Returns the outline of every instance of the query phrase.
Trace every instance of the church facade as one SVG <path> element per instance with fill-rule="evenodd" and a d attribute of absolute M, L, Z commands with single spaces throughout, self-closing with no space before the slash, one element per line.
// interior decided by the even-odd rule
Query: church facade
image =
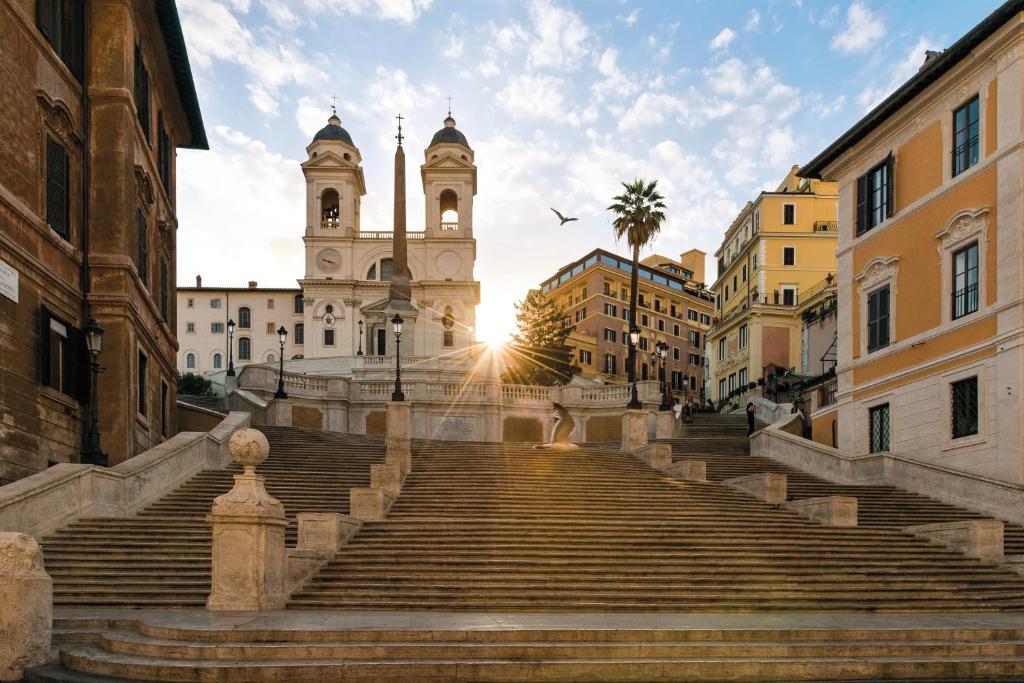
<path fill-rule="evenodd" d="M 361 222 L 361 201 L 366 192 L 361 153 L 335 113 L 306 148 L 307 158 L 301 165 L 306 184 L 305 267 L 293 296 L 300 297 L 291 308 L 254 306 L 236 297 L 238 311 L 226 306 L 220 312 L 226 324 L 214 326 L 183 316 L 178 320 L 182 342 L 178 362 L 180 371 L 210 373 L 222 370 L 229 342 L 227 321 L 236 322 L 231 354 L 236 366 L 264 361 L 273 356 L 240 349 L 239 321 L 245 319 L 248 328 L 260 332 L 283 325 L 290 333 L 284 358 L 324 358 L 395 354 L 391 319 L 397 311 L 403 317 L 402 356 L 429 357 L 464 351 L 475 343 L 475 311 L 481 289 L 474 277 L 476 246 L 474 235 L 473 202 L 478 182 L 473 150 L 450 114 L 425 150 L 420 172 L 424 198 L 423 230 L 407 231 L 405 221 L 404 152 L 400 144 L 396 153 L 395 220 L 391 230 L 365 229 Z M 198 287 L 179 290 L 180 311 L 203 310 L 206 298 L 229 301 L 226 288 Z M 394 306 L 394 280 L 408 277 L 407 305 Z M 266 290 L 269 297 L 288 294 L 284 289 Z M 246 293 L 259 298 L 263 288 L 250 288 Z M 404 274 L 398 275 L 398 261 L 405 261 Z"/>

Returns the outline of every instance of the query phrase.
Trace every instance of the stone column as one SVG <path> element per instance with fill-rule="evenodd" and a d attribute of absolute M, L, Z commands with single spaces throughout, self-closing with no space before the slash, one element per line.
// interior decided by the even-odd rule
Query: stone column
<path fill-rule="evenodd" d="M 411 411 L 409 403 L 404 401 L 390 401 L 386 403 L 387 417 L 386 452 L 386 464 L 398 464 L 403 476 L 411 471 L 411 449 L 410 445 L 411 433 Z"/>
<path fill-rule="evenodd" d="M 655 438 L 660 439 L 670 439 L 675 437 L 676 414 L 672 409 L 668 411 L 658 411 L 655 415 Z"/>
<path fill-rule="evenodd" d="M 25 669 L 45 664 L 49 658 L 52 628 L 52 580 L 43 568 L 42 553 L 36 541 L 29 535 L 12 532 L 0 532 L 0 681 L 20 681 Z"/>
<path fill-rule="evenodd" d="M 263 477 L 255 473 L 255 466 L 265 460 L 269 453 L 269 445 L 264 435 L 256 429 L 244 428 L 235 432 L 230 439 L 229 448 L 233 459 L 244 467 L 244 473 L 234 476 L 235 484 L 231 491 L 217 498 L 207 519 L 213 528 L 211 593 L 206 608 L 213 611 L 278 609 L 284 607 L 287 597 L 285 586 L 286 566 L 284 531 L 287 524 L 282 504 L 267 493 Z"/>
<path fill-rule="evenodd" d="M 633 453 L 647 446 L 648 442 L 648 411 L 641 409 L 627 409 L 623 415 L 622 422 L 621 451 Z"/>

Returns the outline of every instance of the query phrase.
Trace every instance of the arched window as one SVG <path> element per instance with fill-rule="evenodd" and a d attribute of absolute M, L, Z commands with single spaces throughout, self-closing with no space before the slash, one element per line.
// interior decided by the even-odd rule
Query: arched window
<path fill-rule="evenodd" d="M 222 355 L 219 353 L 215 353 L 213 357 L 213 369 L 221 369 L 222 365 Z"/>
<path fill-rule="evenodd" d="M 321 227 L 325 229 L 334 229 L 338 228 L 340 223 L 339 204 L 339 196 L 337 191 L 333 189 L 326 189 L 321 196 Z"/>
<path fill-rule="evenodd" d="M 379 262 L 371 265 L 367 273 L 367 280 L 391 281 L 393 273 L 393 258 L 382 258 Z"/>
<path fill-rule="evenodd" d="M 454 318 L 452 314 L 452 308 L 446 305 L 444 314 L 442 318 L 443 336 L 443 347 L 454 347 Z"/>
<path fill-rule="evenodd" d="M 293 343 L 296 345 L 300 345 L 304 344 L 304 323 L 297 323 L 294 325 L 293 338 Z"/>
<path fill-rule="evenodd" d="M 251 328 L 251 310 L 247 307 L 240 307 L 238 313 L 238 328 L 247 329 Z"/>
<path fill-rule="evenodd" d="M 238 344 L 238 356 L 239 360 L 251 360 L 251 340 L 246 337 L 240 337 Z"/>
<path fill-rule="evenodd" d="M 441 218 L 441 230 L 458 230 L 458 196 L 452 189 L 446 189 L 441 193 L 439 198 Z"/>
<path fill-rule="evenodd" d="M 303 296 L 301 294 L 294 296 L 294 310 L 293 308 L 295 314 L 302 314 L 304 311 L 304 305 Z"/>
<path fill-rule="evenodd" d="M 193 353 L 188 353 L 186 356 L 186 368 L 191 369 L 196 369 L 196 355 Z"/>

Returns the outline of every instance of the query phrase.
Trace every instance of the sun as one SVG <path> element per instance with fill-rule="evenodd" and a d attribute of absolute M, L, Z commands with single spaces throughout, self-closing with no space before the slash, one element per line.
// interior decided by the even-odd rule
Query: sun
<path fill-rule="evenodd" d="M 511 339 L 511 334 L 510 330 L 502 328 L 490 328 L 478 327 L 476 330 L 476 337 L 478 341 L 484 344 L 490 349 L 497 349 L 505 346 Z"/>

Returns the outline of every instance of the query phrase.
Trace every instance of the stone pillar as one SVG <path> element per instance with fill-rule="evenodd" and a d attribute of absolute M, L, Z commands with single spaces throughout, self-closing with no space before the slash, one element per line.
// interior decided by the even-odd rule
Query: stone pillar
<path fill-rule="evenodd" d="M 1001 520 L 989 519 L 968 520 L 909 526 L 904 531 L 923 538 L 943 544 L 951 549 L 969 556 L 997 562 L 1001 561 L 1004 555 L 1004 525 Z"/>
<path fill-rule="evenodd" d="M 761 473 L 727 479 L 720 483 L 741 490 L 760 500 L 772 504 L 779 504 L 787 501 L 787 478 L 785 474 L 777 473 Z"/>
<path fill-rule="evenodd" d="M 37 542 L 29 535 L 12 532 L 0 532 L 0 681 L 20 681 L 25 669 L 45 664 L 49 658 L 52 628 L 52 580 L 43 568 L 42 553 Z"/>
<path fill-rule="evenodd" d="M 790 501 L 785 506 L 826 526 L 843 527 L 858 527 L 858 499 L 855 497 L 834 495 Z"/>
<path fill-rule="evenodd" d="M 409 403 L 404 401 L 390 401 L 386 403 L 387 417 L 386 450 L 386 463 L 399 465 L 403 475 L 411 471 L 411 449 L 410 445 L 411 431 L 411 411 Z"/>
<path fill-rule="evenodd" d="M 256 429 L 242 428 L 233 434 L 228 445 L 233 459 L 244 467 L 244 473 L 235 476 L 234 489 L 216 499 L 207 520 L 211 523 L 213 533 L 211 592 L 206 608 L 213 611 L 279 609 L 284 607 L 287 597 L 285 585 L 286 565 L 284 530 L 287 525 L 283 505 L 266 492 L 263 477 L 255 473 L 255 466 L 264 461 L 269 453 L 269 445 L 264 435 Z"/>
<path fill-rule="evenodd" d="M 648 442 L 648 411 L 641 409 L 628 409 L 623 413 L 621 450 L 632 453 L 647 446 Z"/>
<path fill-rule="evenodd" d="M 671 439 L 675 437 L 676 416 L 673 410 L 667 411 L 658 411 L 655 415 L 655 439 Z"/>
<path fill-rule="evenodd" d="M 706 482 L 706 462 L 689 459 L 678 461 L 664 471 L 675 478 L 685 481 L 702 482 Z"/>

